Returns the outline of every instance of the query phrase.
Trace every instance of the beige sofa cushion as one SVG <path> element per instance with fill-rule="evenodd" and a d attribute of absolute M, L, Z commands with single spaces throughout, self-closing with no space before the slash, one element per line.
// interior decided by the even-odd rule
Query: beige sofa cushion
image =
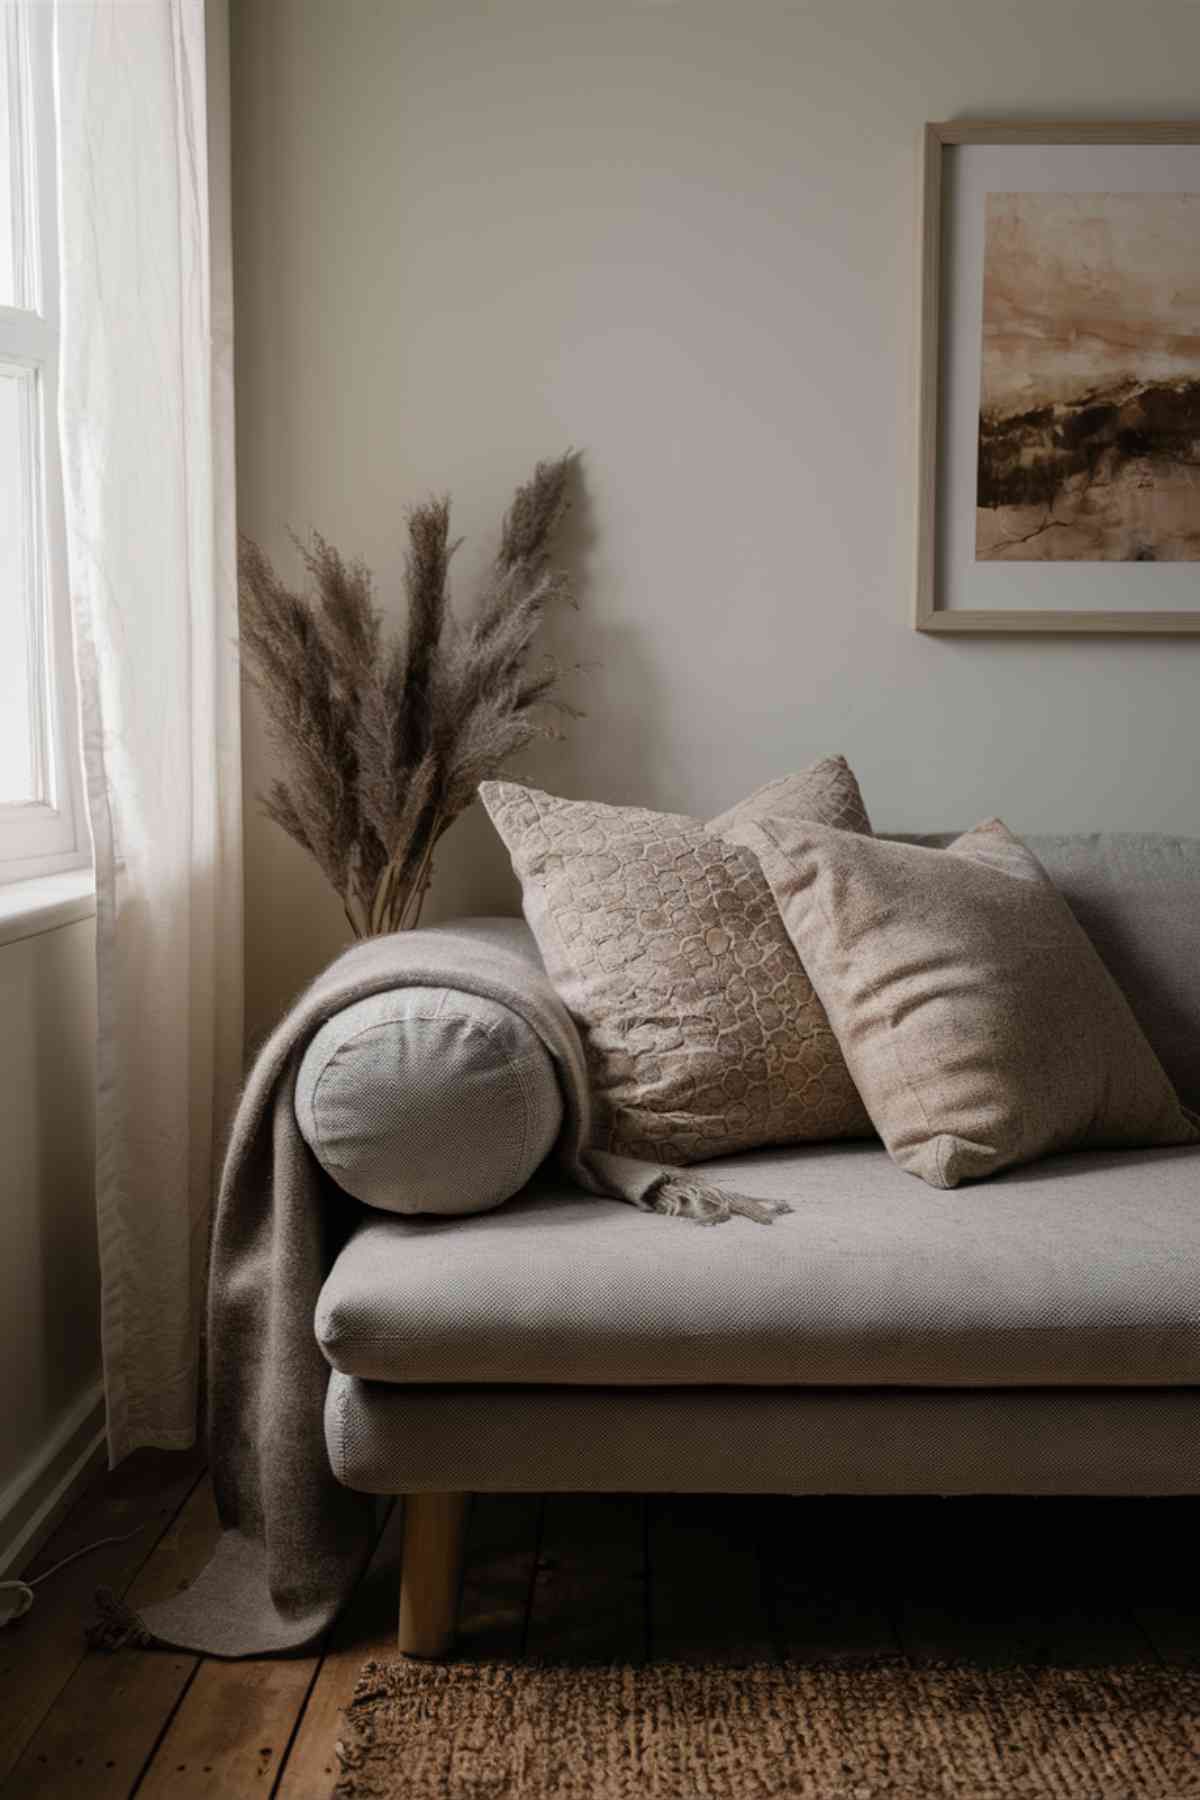
<path fill-rule="evenodd" d="M 702 1388 L 411 1386 L 367 1381 L 333 1373 L 326 1392 L 325 1431 L 330 1465 L 338 1481 L 355 1490 L 383 1494 L 495 1490 L 848 1495 L 1110 1494 L 1195 1496 L 1200 1489 L 1200 1392 L 1194 1389 L 923 1390 L 707 1386 Z"/>
<path fill-rule="evenodd" d="M 676 1222 L 582 1193 L 552 1169 L 498 1211 L 470 1218 L 427 1220 L 367 1214 L 328 1275 L 315 1315 L 316 1336 L 333 1368 L 380 1383 L 607 1386 L 1010 1387 L 1200 1386 L 1200 1147 L 1123 1153 L 1083 1152 L 1001 1175 L 987 1188 L 934 1192 L 905 1176 L 874 1141 L 775 1148 L 710 1164 L 705 1177 L 729 1189 L 792 1205 L 766 1232 L 738 1223 L 718 1231 L 680 1231 Z"/>
<path fill-rule="evenodd" d="M 776 781 L 709 827 L 687 816 L 566 800 L 507 782 L 486 782 L 479 790 L 522 883 L 525 913 L 554 984 L 582 1032 L 595 1102 L 597 1147 L 619 1154 L 683 1164 L 771 1143 L 863 1136 L 872 1129 L 819 1001 L 792 947 L 753 852 L 716 833 L 761 816 L 827 819 L 860 834 L 871 829 L 853 775 L 842 758 L 828 758 L 806 772 Z"/>
<path fill-rule="evenodd" d="M 758 853 L 795 946 L 824 1005 L 875 1125 L 898 1165 L 942 1189 L 1051 1152 L 1086 1147 L 1182 1145 L 1200 1141 L 1200 1124 L 1185 1111 L 1114 980 L 1033 854 L 995 819 L 940 850 L 883 842 L 777 815 L 734 828 Z"/>

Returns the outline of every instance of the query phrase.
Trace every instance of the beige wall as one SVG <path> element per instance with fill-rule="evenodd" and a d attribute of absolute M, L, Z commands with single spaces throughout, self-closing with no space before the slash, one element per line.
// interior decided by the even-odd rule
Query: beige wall
<path fill-rule="evenodd" d="M 0 1540 L 0 1564 L 75 1460 L 93 1444 L 100 1425 L 99 1275 L 93 1186 L 95 994 L 94 921 L 89 919 L 0 945 L 0 1144 L 3 1148 L 0 1225 Z"/>
<path fill-rule="evenodd" d="M 243 527 L 283 554 L 286 528 L 316 525 L 394 584 L 402 551 L 401 506 L 432 489 L 452 488 L 468 543 L 457 572 L 467 582 L 512 486 L 538 454 L 581 446 L 588 494 L 573 537 L 584 603 L 558 632 L 560 649 L 591 664 L 578 689 L 589 716 L 526 769 L 557 790 L 705 813 L 827 749 L 851 756 L 878 822 L 899 829 L 961 824 L 998 810 L 1017 828 L 1157 827 L 1200 832 L 1200 642 L 950 642 L 921 639 L 908 628 L 914 141 L 922 120 L 957 115 L 1168 117 L 1194 112 L 1200 8 L 1187 0 L 659 0 L 234 0 L 233 62 L 240 495 Z M 343 942 L 341 914 L 314 869 L 250 804 L 247 828 L 249 1006 L 254 1030 Z M 433 903 L 440 912 L 510 906 L 513 888 L 478 808 L 448 839 Z M 254 718 L 247 729 L 248 790 L 260 788 L 270 767 Z"/>

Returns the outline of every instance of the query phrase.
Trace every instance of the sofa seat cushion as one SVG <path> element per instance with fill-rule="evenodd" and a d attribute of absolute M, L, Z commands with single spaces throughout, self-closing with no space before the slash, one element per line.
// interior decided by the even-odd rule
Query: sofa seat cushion
<path fill-rule="evenodd" d="M 591 1197 L 547 1176 L 495 1213 L 467 1218 L 368 1217 L 344 1247 L 323 1289 L 316 1312 L 317 1338 L 333 1368 L 370 1381 L 425 1384 L 1057 1386 L 1200 1385 L 1200 1148 L 1078 1153 L 1002 1174 L 983 1188 L 933 1191 L 898 1169 L 876 1143 L 759 1152 L 706 1165 L 706 1175 L 748 1194 L 789 1199 L 795 1209 L 768 1229 L 738 1222 L 709 1231 Z"/>
<path fill-rule="evenodd" d="M 325 1412 L 326 1441 L 332 1472 L 347 1488 L 374 1493 L 599 1491 L 830 1494 L 1200 1495 L 1200 1392 L 1194 1389 L 881 1390 L 858 1388 L 621 1388 L 401 1386 L 367 1382 L 334 1373 L 330 1379 Z M 811 1540 L 814 1562 L 824 1553 L 820 1541 Z"/>

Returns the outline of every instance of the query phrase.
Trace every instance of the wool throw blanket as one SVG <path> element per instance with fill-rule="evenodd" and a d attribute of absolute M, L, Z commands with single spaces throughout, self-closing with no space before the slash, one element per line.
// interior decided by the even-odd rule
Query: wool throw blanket
<path fill-rule="evenodd" d="M 349 949 L 303 994 L 263 1048 L 244 1088 L 231 1133 L 214 1221 L 208 1303 L 208 1431 L 210 1467 L 224 1533 L 209 1565 L 185 1592 L 135 1614 L 109 1592 L 97 1596 L 102 1616 L 90 1635 L 100 1647 L 155 1643 L 231 1658 L 303 1649 L 330 1626 L 358 1578 L 370 1549 L 373 1497 L 343 1488 L 331 1473 L 322 1425 L 329 1371 L 314 1336 L 314 1309 L 329 1268 L 364 1210 L 325 1175 L 298 1131 L 294 1108 L 296 1076 L 310 1038 L 331 1016 L 364 997 L 406 985 L 443 986 L 500 1002 L 525 1019 L 543 1042 L 556 1068 L 565 1104 L 557 1155 L 574 1180 L 589 1191 L 702 1223 L 719 1223 L 735 1213 L 766 1223 L 781 1206 L 718 1189 L 686 1171 L 591 1150 L 587 1068 L 576 1030 L 539 963 L 531 935 L 519 921 L 491 919 L 369 939 Z"/>

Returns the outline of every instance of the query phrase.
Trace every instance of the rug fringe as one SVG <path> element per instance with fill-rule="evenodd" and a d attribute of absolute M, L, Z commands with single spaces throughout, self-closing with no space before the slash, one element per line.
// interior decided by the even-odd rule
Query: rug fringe
<path fill-rule="evenodd" d="M 128 1647 L 148 1648 L 155 1640 L 137 1614 L 109 1588 L 101 1586 L 95 1592 L 94 1599 L 99 1617 L 85 1627 L 85 1638 L 89 1648 L 112 1653 Z"/>
<path fill-rule="evenodd" d="M 771 1225 L 775 1217 L 792 1212 L 791 1204 L 783 1200 L 757 1198 L 726 1190 L 688 1175 L 668 1174 L 647 1195 L 643 1203 L 648 1210 L 664 1216 L 685 1218 L 702 1225 L 725 1223 L 736 1214 L 761 1224 Z"/>

